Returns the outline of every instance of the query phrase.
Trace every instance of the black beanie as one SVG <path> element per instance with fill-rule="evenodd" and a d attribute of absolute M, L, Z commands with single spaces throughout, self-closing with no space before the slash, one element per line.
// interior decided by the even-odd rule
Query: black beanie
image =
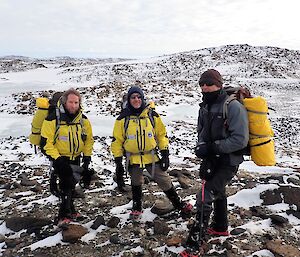
<path fill-rule="evenodd" d="M 145 106 L 145 103 L 144 94 L 141 88 L 137 86 L 133 86 L 128 90 L 127 97 L 127 104 L 130 110 L 134 112 L 135 113 L 140 113 L 144 110 Z M 141 95 L 142 104 L 140 108 L 136 109 L 131 106 L 130 101 L 130 96 L 135 93 L 137 93 Z"/>
<path fill-rule="evenodd" d="M 218 87 L 222 88 L 223 82 L 223 80 L 221 75 L 217 70 L 211 69 L 209 69 L 203 73 L 200 78 L 199 83 L 200 86 L 204 84 L 211 85 L 216 85 Z"/>
<path fill-rule="evenodd" d="M 130 97 L 133 93 L 137 93 L 141 95 L 142 99 L 143 102 L 144 98 L 144 94 L 141 88 L 137 86 L 132 86 L 129 90 L 127 94 L 127 100 L 129 103 Z"/>

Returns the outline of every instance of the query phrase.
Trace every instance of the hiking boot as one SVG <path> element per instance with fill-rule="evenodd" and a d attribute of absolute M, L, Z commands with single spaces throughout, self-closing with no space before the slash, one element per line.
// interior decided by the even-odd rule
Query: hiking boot
<path fill-rule="evenodd" d="M 133 220 L 137 220 L 141 217 L 142 213 L 142 211 L 134 210 L 132 211 L 131 212 L 129 216 L 129 218 Z"/>
<path fill-rule="evenodd" d="M 207 234 L 214 236 L 228 236 L 230 235 L 228 231 L 229 230 L 219 231 L 215 230 L 215 229 L 211 227 L 207 229 Z"/>
<path fill-rule="evenodd" d="M 56 225 L 61 226 L 68 225 L 71 221 L 71 219 L 66 217 L 62 217 L 64 218 L 60 218 L 58 221 L 58 224 Z"/>
<path fill-rule="evenodd" d="M 180 213 L 181 217 L 185 219 L 186 218 L 192 217 L 191 216 L 193 208 L 193 205 L 189 203 L 184 203 L 182 209 L 181 208 Z"/>
<path fill-rule="evenodd" d="M 80 213 L 76 212 L 74 213 L 72 213 L 71 216 L 71 220 L 74 221 L 80 221 L 84 219 L 84 218 Z"/>
<path fill-rule="evenodd" d="M 200 255 L 196 254 L 195 254 L 191 252 L 189 252 L 191 251 L 187 249 L 183 251 L 178 255 L 181 257 L 197 257 Z"/>

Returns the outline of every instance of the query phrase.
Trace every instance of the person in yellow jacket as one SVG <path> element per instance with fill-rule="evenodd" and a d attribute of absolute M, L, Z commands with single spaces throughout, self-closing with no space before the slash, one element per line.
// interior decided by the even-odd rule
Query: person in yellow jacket
<path fill-rule="evenodd" d="M 79 167 L 81 160 L 83 163 L 83 169 L 82 176 L 85 187 L 88 187 L 92 175 L 90 170 L 88 167 L 91 161 L 92 150 L 94 142 L 93 138 L 92 129 L 90 122 L 82 112 L 81 105 L 81 96 L 79 92 L 72 88 L 68 89 L 70 90 L 65 91 L 58 103 L 57 108 L 49 114 L 43 123 L 41 131 L 41 149 L 44 154 L 49 157 L 53 163 L 54 171 L 59 177 L 60 195 L 61 200 L 58 218 L 58 224 L 67 223 L 79 216 L 75 209 L 73 197 L 76 181 L 71 165 L 78 165 L 72 167 Z"/>
<path fill-rule="evenodd" d="M 148 172 L 152 174 L 153 179 L 164 192 L 176 209 L 181 211 L 182 216 L 188 216 L 192 209 L 192 205 L 188 203 L 184 203 L 179 197 L 171 181 L 170 175 L 166 172 L 169 166 L 169 152 L 168 147 L 169 143 L 165 127 L 159 115 L 150 106 L 145 104 L 144 94 L 141 88 L 134 86 L 129 89 L 127 96 L 127 106 L 121 112 L 115 123 L 113 131 L 113 140 L 111 145 L 111 149 L 116 165 L 116 174 L 119 191 L 123 191 L 125 185 L 123 176 L 124 172 L 124 168 L 122 162 L 123 156 L 126 156 L 126 167 L 131 177 L 131 182 L 133 205 L 130 217 L 134 219 L 138 218 L 142 213 L 142 197 L 143 169 L 147 169 Z M 160 152 L 161 158 L 158 157 L 157 151 Z"/>

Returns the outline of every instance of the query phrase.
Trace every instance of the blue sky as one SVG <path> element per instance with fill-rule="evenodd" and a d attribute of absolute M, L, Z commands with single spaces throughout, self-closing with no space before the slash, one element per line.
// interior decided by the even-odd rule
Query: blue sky
<path fill-rule="evenodd" d="M 77 0 L 0 0 L 0 56 L 13 54 L 40 57 L 68 55 L 82 57 L 142 57 L 153 56 L 216 46 L 245 43 L 260 46 L 276 46 L 291 49 L 300 50 L 300 36 L 298 25 L 300 21 L 299 13 L 300 1 L 294 0 L 167 0 Z"/>

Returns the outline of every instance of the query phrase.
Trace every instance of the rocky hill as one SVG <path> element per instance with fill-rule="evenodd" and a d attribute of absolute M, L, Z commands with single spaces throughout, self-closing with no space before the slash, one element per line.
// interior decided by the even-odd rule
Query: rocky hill
<path fill-rule="evenodd" d="M 11 56 L 0 58 L 0 117 L 16 117 L 20 119 L 33 116 L 35 104 L 35 98 L 39 96 L 49 96 L 64 86 L 74 86 L 83 94 L 85 111 L 90 115 L 103 115 L 107 117 L 116 116 L 119 110 L 119 99 L 131 84 L 141 85 L 149 98 L 154 99 L 158 107 L 191 106 L 197 105 L 201 99 L 200 89 L 197 82 L 201 73 L 209 68 L 217 68 L 225 78 L 225 85 L 244 85 L 250 88 L 254 95 L 260 95 L 266 98 L 270 107 L 270 116 L 275 134 L 277 163 L 276 167 L 258 168 L 250 161 L 244 162 L 228 189 L 228 206 L 231 236 L 210 239 L 209 250 L 206 256 L 234 256 L 238 257 L 253 256 L 300 256 L 300 204 L 299 200 L 300 186 L 300 115 L 300 51 L 269 47 L 254 47 L 247 45 L 231 45 L 215 48 L 209 48 L 140 60 L 104 59 L 78 59 L 66 57 L 43 59 Z M 171 207 L 155 183 L 145 173 L 144 198 L 144 216 L 140 222 L 133 222 L 128 219 L 131 197 L 130 191 L 122 194 L 115 189 L 116 185 L 113 180 L 114 167 L 109 148 L 111 137 L 95 134 L 95 145 L 93 163 L 96 174 L 90 189 L 84 191 L 77 187 L 78 198 L 76 205 L 84 216 L 83 220 L 76 222 L 68 229 L 63 230 L 54 224 L 58 199 L 49 193 L 49 162 L 40 154 L 35 154 L 25 136 L 0 137 L 0 256 L 34 256 L 38 257 L 63 256 L 129 256 L 175 256 L 183 249 L 181 245 L 187 233 L 187 227 L 191 221 L 182 219 L 176 212 L 171 212 L 167 215 L 156 215 L 151 212 L 153 207 L 162 212 Z M 187 118 L 171 121 L 168 125 L 171 155 L 171 166 L 169 171 L 180 196 L 187 201 L 195 203 L 195 195 L 199 190 L 201 182 L 198 175 L 199 161 L 193 154 L 193 147 L 196 136 L 196 121 L 187 114 Z M 25 78 L 33 76 L 37 72 L 52 73 L 48 89 L 23 90 L 6 95 L 1 95 L 1 86 L 14 81 L 21 74 Z M 130 186 L 130 180 L 126 178 L 126 183 Z M 170 113 L 165 109 L 163 116 Z"/>

